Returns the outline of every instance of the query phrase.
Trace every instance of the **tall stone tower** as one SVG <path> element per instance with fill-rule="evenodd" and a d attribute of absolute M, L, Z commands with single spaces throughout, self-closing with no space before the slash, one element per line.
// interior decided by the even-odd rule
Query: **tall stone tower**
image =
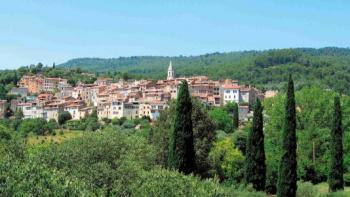
<path fill-rule="evenodd" d="M 175 74 L 174 70 L 172 66 L 172 62 L 170 61 L 169 65 L 168 70 L 167 80 L 173 80 L 175 78 Z"/>

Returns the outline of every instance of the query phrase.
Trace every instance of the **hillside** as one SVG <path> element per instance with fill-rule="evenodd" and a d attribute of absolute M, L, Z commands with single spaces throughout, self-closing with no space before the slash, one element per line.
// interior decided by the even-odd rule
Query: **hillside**
<path fill-rule="evenodd" d="M 311 84 L 318 84 L 326 88 L 330 88 L 348 93 L 350 92 L 347 84 L 350 82 L 350 48 L 343 48 L 328 47 L 320 49 L 308 48 L 283 49 L 262 51 L 251 51 L 220 53 L 214 53 L 197 56 L 178 56 L 174 57 L 154 56 L 145 56 L 123 57 L 106 59 L 100 58 L 79 58 L 70 60 L 58 66 L 72 68 L 79 68 L 98 73 L 109 72 L 112 76 L 114 72 L 126 73 L 141 75 L 147 78 L 160 79 L 166 77 L 166 70 L 170 60 L 172 60 L 177 76 L 206 75 L 213 79 L 224 78 L 232 78 L 237 79 L 245 83 L 249 83 L 266 88 L 281 88 L 281 82 L 285 81 L 287 74 L 292 73 L 298 82 L 297 87 L 300 87 Z"/>

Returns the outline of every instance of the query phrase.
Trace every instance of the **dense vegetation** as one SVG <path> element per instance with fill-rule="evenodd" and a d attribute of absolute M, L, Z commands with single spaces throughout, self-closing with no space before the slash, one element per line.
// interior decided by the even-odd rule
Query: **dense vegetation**
<path fill-rule="evenodd" d="M 196 56 L 159 57 L 157 56 L 124 57 L 107 59 L 99 58 L 80 58 L 71 60 L 58 66 L 69 68 L 80 68 L 95 72 L 109 73 L 113 76 L 113 72 L 120 73 L 128 72 L 129 74 L 140 75 L 148 78 L 157 79 L 162 79 L 166 78 L 166 70 L 170 59 L 172 60 L 177 76 L 206 75 L 213 79 L 232 78 L 237 79 L 245 83 L 255 84 L 260 87 L 269 88 L 281 88 L 289 73 L 293 74 L 296 84 L 296 88 L 299 89 L 304 86 L 313 85 L 317 84 L 325 88 L 330 88 L 350 94 L 350 89 L 348 85 L 350 81 L 350 49 L 344 48 L 335 48 L 329 47 L 320 49 L 304 48 L 288 49 L 261 51 L 252 51 L 221 53 L 215 53 Z"/>

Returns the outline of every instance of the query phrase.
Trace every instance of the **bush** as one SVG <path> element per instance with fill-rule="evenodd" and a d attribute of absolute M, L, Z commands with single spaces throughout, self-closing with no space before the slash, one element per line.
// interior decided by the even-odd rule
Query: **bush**
<path fill-rule="evenodd" d="M 3 196 L 77 196 L 86 195 L 89 193 L 85 187 L 86 186 L 75 178 L 70 177 L 66 174 L 46 167 L 44 163 L 37 163 L 32 161 L 28 161 L 24 163 L 20 163 L 14 162 L 9 163 L 5 161 L 0 162 L 0 195 Z"/>
<path fill-rule="evenodd" d="M 124 117 L 119 118 L 121 119 L 116 118 L 112 119 L 112 123 L 113 125 L 117 125 L 121 126 L 127 119 Z"/>
<path fill-rule="evenodd" d="M 297 197 L 315 197 L 319 195 L 317 188 L 311 183 L 309 182 L 298 182 L 297 195 Z"/>
<path fill-rule="evenodd" d="M 345 186 L 350 186 L 350 173 L 348 172 L 349 173 L 345 173 L 344 176 L 344 180 Z"/>
<path fill-rule="evenodd" d="M 244 176 L 244 158 L 242 154 L 238 149 L 233 146 L 232 138 L 228 137 L 227 138 L 217 141 L 209 154 L 210 160 L 215 169 L 215 174 L 219 177 L 221 181 L 225 180 L 235 184 L 239 183 L 243 180 Z"/>
<path fill-rule="evenodd" d="M 47 124 L 46 120 L 41 118 L 36 118 L 34 119 L 24 119 L 21 123 L 19 127 L 19 132 L 25 136 L 26 136 L 31 132 L 35 133 L 37 135 L 45 135 L 46 133 L 50 133 L 52 132 L 52 128 L 48 127 Z"/>
<path fill-rule="evenodd" d="M 103 118 L 102 121 L 106 124 L 112 123 L 111 122 L 112 120 L 107 118 Z"/>
<path fill-rule="evenodd" d="M 244 155 L 245 155 L 246 147 L 247 137 L 247 133 L 243 131 L 238 131 L 234 133 L 233 134 L 233 138 L 234 146 L 238 148 L 242 153 Z"/>
<path fill-rule="evenodd" d="M 65 122 L 72 119 L 72 118 L 71 114 L 67 111 L 62 111 L 64 112 L 60 112 L 58 115 L 58 124 L 61 125 L 65 124 Z"/>
<path fill-rule="evenodd" d="M 133 121 L 129 120 L 125 121 L 122 125 L 122 127 L 126 128 L 127 129 L 135 128 L 135 123 Z"/>
<path fill-rule="evenodd" d="M 221 140 L 227 137 L 228 134 L 222 130 L 216 130 L 215 133 L 216 131 L 216 136 L 218 140 Z"/>
<path fill-rule="evenodd" d="M 82 119 L 78 120 L 71 120 L 67 121 L 65 125 L 67 129 L 72 130 L 85 130 L 86 128 L 86 126 L 85 119 Z"/>
<path fill-rule="evenodd" d="M 102 192 L 101 195 L 105 195 L 111 191 L 113 186 L 119 181 L 124 182 L 132 178 L 134 169 L 141 169 L 149 170 L 155 166 L 155 151 L 153 147 L 147 144 L 147 140 L 137 136 L 129 136 L 118 130 L 114 130 L 111 128 L 107 128 L 104 132 L 98 133 L 88 133 L 81 137 L 65 141 L 60 144 L 51 144 L 47 147 L 39 154 L 35 157 L 42 163 L 46 163 L 49 167 L 64 171 L 84 182 L 100 192 Z"/>
<path fill-rule="evenodd" d="M 11 139 L 11 135 L 7 128 L 1 125 L 0 126 L 0 142 L 1 140 L 5 140 L 7 141 Z"/>
<path fill-rule="evenodd" d="M 218 108 L 214 108 L 213 110 L 209 111 L 209 115 L 214 121 L 216 125 L 217 129 L 222 130 L 223 130 L 228 133 L 233 131 L 234 130 L 233 125 L 233 121 L 231 117 L 224 109 Z"/>
<path fill-rule="evenodd" d="M 127 186 L 128 188 L 128 192 L 124 192 L 127 190 L 114 190 L 114 195 L 119 196 L 125 196 L 125 193 L 127 193 L 131 196 L 166 196 L 170 197 L 185 196 L 199 196 L 203 197 L 216 196 L 242 196 L 261 197 L 266 195 L 262 193 L 242 191 L 235 190 L 231 187 L 226 187 L 219 184 L 218 180 L 212 179 L 201 180 L 191 175 L 186 176 L 177 172 L 157 168 L 150 171 L 142 171 L 138 173 L 134 180 L 130 182 L 131 184 Z"/>

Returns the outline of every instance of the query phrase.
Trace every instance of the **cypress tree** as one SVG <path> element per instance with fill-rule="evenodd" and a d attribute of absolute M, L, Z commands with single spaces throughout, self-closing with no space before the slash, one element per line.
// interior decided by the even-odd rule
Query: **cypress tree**
<path fill-rule="evenodd" d="M 254 107 L 253 124 L 251 129 L 248 134 L 247 142 L 245 172 L 246 182 L 247 184 L 251 183 L 256 190 L 261 191 L 265 189 L 266 177 L 266 173 L 265 154 L 264 145 L 263 122 L 263 113 L 262 115 L 263 108 L 259 99 L 257 99 Z"/>
<path fill-rule="evenodd" d="M 233 125 L 234 129 L 237 129 L 239 125 L 239 108 L 237 103 L 234 103 L 233 114 Z"/>
<path fill-rule="evenodd" d="M 329 190 L 332 191 L 343 190 L 344 188 L 343 171 L 343 143 L 342 118 L 340 102 L 340 98 L 338 96 L 334 98 L 334 108 L 333 123 L 331 132 L 331 136 L 330 157 L 331 157 L 330 164 L 329 176 L 328 180 L 329 184 Z"/>
<path fill-rule="evenodd" d="M 282 152 L 280 161 L 279 165 L 279 169 L 277 187 L 277 197 L 292 197 L 296 196 L 297 184 L 297 169 L 296 150 L 297 146 L 296 141 L 296 111 L 294 91 L 294 87 L 293 80 L 290 74 L 287 89 L 287 93 L 285 107 L 285 118 L 284 127 L 282 135 Z"/>
<path fill-rule="evenodd" d="M 168 168 L 176 169 L 185 174 L 191 173 L 195 171 L 195 155 L 193 139 L 193 132 L 191 116 L 192 112 L 192 105 L 187 82 L 182 80 L 177 97 L 176 108 L 176 113 L 173 132 L 170 136 L 168 158 Z"/>

